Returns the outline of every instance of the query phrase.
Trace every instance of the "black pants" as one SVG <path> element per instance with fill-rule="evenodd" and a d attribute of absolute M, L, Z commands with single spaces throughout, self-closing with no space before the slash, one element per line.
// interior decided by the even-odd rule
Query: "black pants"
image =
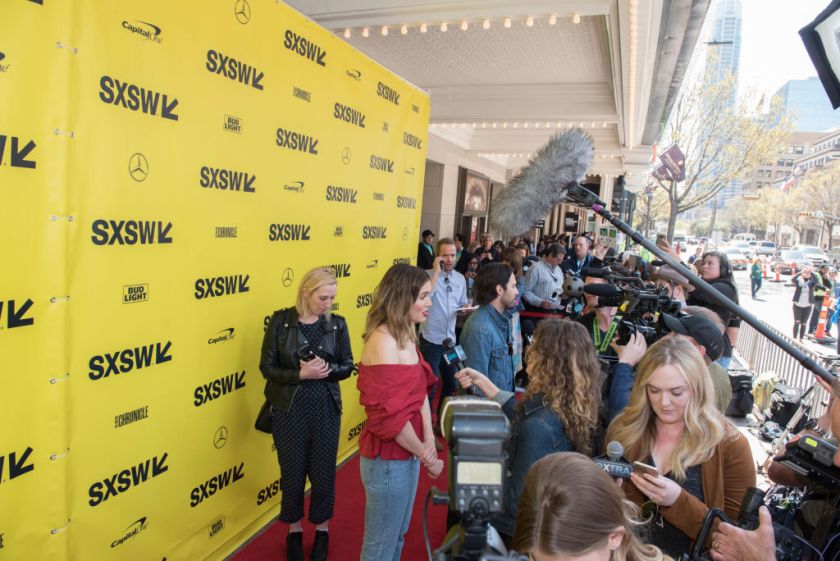
<path fill-rule="evenodd" d="M 808 329 L 808 333 L 814 333 L 816 330 L 819 318 L 819 316 L 823 306 L 823 298 L 824 297 L 820 296 L 815 298 L 815 303 L 813 307 L 813 311 L 811 314 L 810 323 Z"/>
<path fill-rule="evenodd" d="M 291 524 L 303 519 L 305 482 L 308 476 L 311 483 L 311 501 L 308 520 L 314 524 L 320 524 L 332 518 L 335 499 L 335 480 L 337 451 L 341 414 L 330 392 L 326 381 L 302 381 L 288 413 L 272 408 L 272 430 L 281 472 L 280 486 L 282 494 L 280 521 Z"/>
<path fill-rule="evenodd" d="M 794 303 L 793 306 L 794 323 L 793 332 L 793 337 L 801 339 L 804 335 L 812 307 L 811 305 L 803 307 L 799 306 Z"/>

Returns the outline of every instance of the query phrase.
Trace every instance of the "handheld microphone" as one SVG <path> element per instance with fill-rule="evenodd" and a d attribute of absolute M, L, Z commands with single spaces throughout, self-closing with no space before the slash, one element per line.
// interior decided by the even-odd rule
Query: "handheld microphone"
<path fill-rule="evenodd" d="M 456 344 L 451 338 L 447 338 L 442 341 L 443 351 L 443 358 L 447 366 L 454 367 L 456 371 L 462 370 L 466 367 L 463 361 L 466 360 L 466 355 L 461 346 Z M 470 385 L 466 391 L 473 395 L 481 395 L 478 389 L 475 385 Z"/>
<path fill-rule="evenodd" d="M 597 467 L 607 472 L 610 476 L 625 479 L 629 478 L 633 470 L 631 465 L 623 456 L 624 449 L 621 443 L 617 441 L 610 441 L 607 446 L 606 450 L 607 454 L 593 458 Z"/>
<path fill-rule="evenodd" d="M 510 181 L 505 189 L 494 199 L 489 219 L 491 229 L 502 238 L 509 238 L 520 234 L 548 214 L 555 205 L 571 197 L 569 193 L 574 192 L 576 197 L 585 197 L 588 192 L 598 202 L 598 198 L 577 184 L 577 180 L 584 177 L 592 162 L 594 150 L 592 138 L 579 127 L 554 136 L 537 153 L 534 159 L 526 166 Z"/>

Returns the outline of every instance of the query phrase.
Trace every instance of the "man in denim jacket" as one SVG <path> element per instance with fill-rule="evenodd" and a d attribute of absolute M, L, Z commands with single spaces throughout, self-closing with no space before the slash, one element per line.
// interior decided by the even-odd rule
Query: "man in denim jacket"
<path fill-rule="evenodd" d="M 518 294 L 515 277 L 512 270 L 508 265 L 500 263 L 490 263 L 481 268 L 476 277 L 476 301 L 480 306 L 467 320 L 462 330 L 460 343 L 467 357 L 466 365 L 485 374 L 500 390 L 514 391 L 513 337 L 509 309 L 513 308 Z"/>

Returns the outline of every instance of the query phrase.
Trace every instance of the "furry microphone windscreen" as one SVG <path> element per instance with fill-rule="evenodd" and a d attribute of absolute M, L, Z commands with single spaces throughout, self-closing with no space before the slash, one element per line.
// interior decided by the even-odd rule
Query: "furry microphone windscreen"
<path fill-rule="evenodd" d="M 592 162 L 594 149 L 592 138 L 582 130 L 578 128 L 553 136 L 537 153 L 536 157 L 517 174 L 500 194 L 493 199 L 490 215 L 490 229 L 503 240 L 526 232 L 538 221 L 544 218 L 555 205 L 565 200 L 568 186 L 584 177 Z"/>

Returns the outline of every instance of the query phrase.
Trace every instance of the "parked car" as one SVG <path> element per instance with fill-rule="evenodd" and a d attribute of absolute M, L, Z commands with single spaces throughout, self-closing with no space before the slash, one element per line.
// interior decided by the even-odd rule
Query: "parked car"
<path fill-rule="evenodd" d="M 746 270 L 749 265 L 749 259 L 738 249 L 730 247 L 725 247 L 722 251 L 726 256 L 733 270 Z"/>
<path fill-rule="evenodd" d="M 829 257 L 818 247 L 810 245 L 795 245 L 790 250 L 802 252 L 816 266 L 829 263 Z"/>
<path fill-rule="evenodd" d="M 829 261 L 832 265 L 836 267 L 836 266 L 840 265 L 840 247 L 834 248 L 828 252 L 827 256 L 828 256 Z"/>
<path fill-rule="evenodd" d="M 786 250 L 782 250 L 777 253 L 773 262 L 773 270 L 775 271 L 778 265 L 779 271 L 784 274 L 791 274 L 794 264 L 797 271 L 801 272 L 803 268 L 813 266 L 812 262 L 802 251 Z"/>
<path fill-rule="evenodd" d="M 734 249 L 743 254 L 748 260 L 752 259 L 754 253 L 753 249 L 747 241 L 733 241 L 726 244 L 721 250 Z"/>
<path fill-rule="evenodd" d="M 774 242 L 766 240 L 762 240 L 757 242 L 756 241 L 755 252 L 759 255 L 767 255 L 771 256 L 775 254 L 777 250 L 777 248 Z"/>

